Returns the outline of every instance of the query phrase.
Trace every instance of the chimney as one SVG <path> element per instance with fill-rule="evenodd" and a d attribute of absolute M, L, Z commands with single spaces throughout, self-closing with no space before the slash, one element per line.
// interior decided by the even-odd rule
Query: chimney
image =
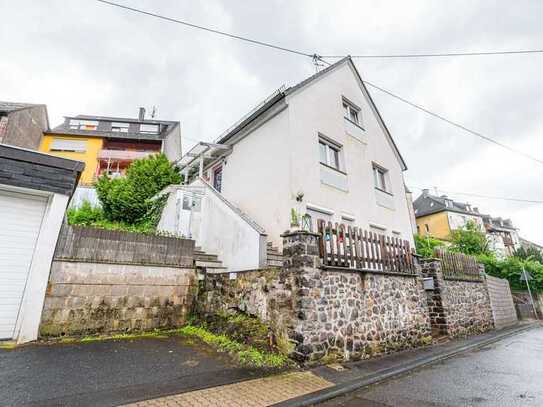
<path fill-rule="evenodd" d="M 141 122 L 142 121 L 145 119 L 145 109 L 144 107 L 140 107 L 139 110 L 139 114 L 138 118 Z"/>
<path fill-rule="evenodd" d="M 423 189 L 422 192 L 423 196 L 428 196 L 429 194 L 429 189 Z"/>
<path fill-rule="evenodd" d="M 479 213 L 479 211 L 478 207 L 473 207 L 473 212 L 478 213 Z"/>
<path fill-rule="evenodd" d="M 441 195 L 441 198 L 446 199 L 448 199 L 448 196 L 446 195 Z"/>

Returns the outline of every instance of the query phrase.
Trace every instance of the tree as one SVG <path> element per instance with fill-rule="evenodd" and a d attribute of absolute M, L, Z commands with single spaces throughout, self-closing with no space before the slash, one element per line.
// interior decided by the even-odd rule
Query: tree
<path fill-rule="evenodd" d="M 463 253 L 469 255 L 479 255 L 490 254 L 490 252 L 485 234 L 481 232 L 477 224 L 472 221 L 468 221 L 464 228 L 455 230 L 451 232 L 450 237 L 451 244 L 450 251 Z"/>
<path fill-rule="evenodd" d="M 171 164 L 164 154 L 157 154 L 133 162 L 127 170 L 125 177 L 111 179 L 104 175 L 99 178 L 96 184 L 97 193 L 103 209 L 104 215 L 107 220 L 136 224 L 144 222 L 154 211 L 156 204 L 152 199 L 155 195 L 168 185 L 180 183 L 181 178 L 176 167 Z"/>
<path fill-rule="evenodd" d="M 526 248 L 525 247 L 521 247 L 515 251 L 513 255 L 513 256 L 524 260 L 531 259 L 543 264 L 543 254 L 541 251 L 534 247 L 530 247 Z"/>

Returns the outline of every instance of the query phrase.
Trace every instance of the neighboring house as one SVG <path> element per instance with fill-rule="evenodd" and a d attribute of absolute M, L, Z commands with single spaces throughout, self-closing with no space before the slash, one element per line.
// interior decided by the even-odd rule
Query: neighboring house
<path fill-rule="evenodd" d="M 455 201 L 445 195 L 439 196 L 431 195 L 426 188 L 419 197 L 415 200 L 413 204 L 416 220 L 418 234 L 422 236 L 430 236 L 438 239 L 447 240 L 453 230 L 464 228 L 467 224 L 470 221 L 477 225 L 483 233 L 485 231 L 482 216 L 477 209 L 468 204 Z"/>
<path fill-rule="evenodd" d="M 80 181 L 82 185 L 92 185 L 98 176 L 105 174 L 112 176 L 120 176 L 135 159 L 141 158 L 157 152 L 163 152 L 172 162 L 181 156 L 181 143 L 180 124 L 176 121 L 150 120 L 145 119 L 145 109 L 141 108 L 138 119 L 82 115 L 66 117 L 64 123 L 46 132 L 40 147 L 40 151 L 66 158 L 79 160 L 85 162 L 85 168 Z"/>
<path fill-rule="evenodd" d="M 521 237 L 519 237 L 519 243 L 520 247 L 522 247 L 526 249 L 533 249 L 537 250 L 541 253 L 543 254 L 543 246 L 536 243 L 530 241 Z"/>
<path fill-rule="evenodd" d="M 489 248 L 495 253 L 497 257 L 502 259 L 509 256 L 512 256 L 517 249 L 520 248 L 520 240 L 517 229 L 513 225 L 511 219 L 503 219 L 500 217 L 495 218 L 489 215 L 483 215 L 483 220 L 489 244 Z"/>
<path fill-rule="evenodd" d="M 84 166 L 82 162 L 64 159 L 26 149 L 0 144 L 0 294 L 0 339 L 12 339 L 20 343 L 36 339 L 42 311 L 51 263 L 60 229 L 69 200 L 72 195 Z"/>
<path fill-rule="evenodd" d="M 280 235 L 291 227 L 291 209 L 310 216 L 313 230 L 317 219 L 341 223 L 404 239 L 412 243 L 413 237 L 409 206 L 403 176 L 407 167 L 395 143 L 351 59 L 347 57 L 292 87 L 277 91 L 212 143 L 199 143 L 184 155 L 178 163 L 190 186 L 198 186 L 204 195 L 212 185 L 214 192 L 207 195 L 214 197 L 217 193 L 234 208 L 227 214 L 225 206 L 222 218 L 217 215 L 217 221 L 238 212 L 252 220 L 254 234 L 267 235 L 268 242 L 279 246 L 283 243 Z M 164 228 L 176 233 L 195 235 L 193 218 L 180 214 L 182 207 L 200 209 L 199 219 L 209 217 L 201 203 L 201 195 L 193 193 L 190 199 L 182 193 L 172 200 L 165 212 L 176 221 L 163 217 Z M 230 239 L 228 243 L 222 243 L 218 235 L 208 247 L 196 240 L 204 249 L 220 255 L 226 266 L 232 269 L 224 256 L 237 250 L 239 245 L 246 246 L 246 241 L 240 241 L 234 231 L 222 230 L 223 239 Z M 179 208 L 176 216 L 173 204 Z M 265 251 L 256 245 L 254 250 Z M 192 225 L 192 230 L 187 231 L 187 225 Z M 189 186 L 180 189 L 189 192 Z"/>
<path fill-rule="evenodd" d="M 0 102 L 0 143 L 6 144 L 29 149 L 36 150 L 39 148 L 43 133 L 49 129 L 49 123 L 47 109 L 45 105 L 41 104 L 32 104 L 9 102 Z"/>

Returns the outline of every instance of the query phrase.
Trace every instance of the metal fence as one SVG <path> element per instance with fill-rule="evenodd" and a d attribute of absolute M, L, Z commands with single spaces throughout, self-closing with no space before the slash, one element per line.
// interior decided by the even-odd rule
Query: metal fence
<path fill-rule="evenodd" d="M 442 249 L 436 249 L 435 254 L 436 257 L 441 260 L 441 266 L 444 279 L 452 279 L 474 281 L 482 281 L 482 276 L 480 270 L 479 264 L 474 256 L 464 255 L 466 254 L 448 252 Z"/>
<path fill-rule="evenodd" d="M 415 274 L 415 267 L 411 248 L 409 242 L 396 237 L 386 236 L 352 226 L 318 220 L 317 225 L 320 238 L 320 255 L 324 266 L 369 271 L 378 271 L 386 273 Z"/>
<path fill-rule="evenodd" d="M 116 231 L 78 226 L 64 225 L 61 229 L 54 256 L 56 260 L 72 260 L 102 263 L 135 264 L 174 266 L 193 266 L 194 240 L 162 236 L 150 235 L 120 231 Z"/>

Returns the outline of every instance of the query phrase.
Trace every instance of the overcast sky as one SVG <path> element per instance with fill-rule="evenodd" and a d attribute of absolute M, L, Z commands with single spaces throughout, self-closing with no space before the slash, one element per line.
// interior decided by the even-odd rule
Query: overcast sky
<path fill-rule="evenodd" d="M 195 140 L 213 140 L 253 106 L 283 84 L 291 85 L 315 72 L 310 59 L 225 38 L 108 6 L 93 0 L 0 0 L 0 100 L 47 103 L 52 126 L 60 124 L 63 115 L 88 114 L 135 117 L 139 106 L 158 106 L 158 118 L 181 121 L 185 152 Z M 369 54 L 526 49 L 543 49 L 543 1 L 406 1 L 304 1 L 282 0 L 254 1 L 118 0 L 124 4 L 311 53 L 326 54 Z M 363 77 L 370 81 L 493 138 L 543 159 L 543 96 L 543 54 L 528 55 L 414 59 L 367 59 L 355 61 Z M 408 165 L 406 180 L 417 196 L 420 187 L 437 188 L 441 191 L 463 192 L 537 200 L 543 200 L 543 166 L 494 146 L 369 88 Z M 481 212 L 512 219 L 524 237 L 543 244 L 543 205 L 449 195 L 479 207 Z"/>

